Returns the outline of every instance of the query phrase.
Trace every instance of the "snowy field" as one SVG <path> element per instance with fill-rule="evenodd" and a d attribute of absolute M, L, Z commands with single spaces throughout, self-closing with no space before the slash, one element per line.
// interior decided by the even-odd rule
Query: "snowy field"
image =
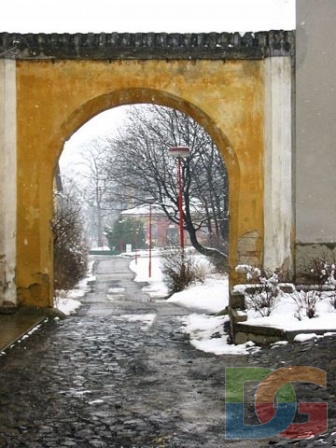
<path fill-rule="evenodd" d="M 130 268 L 135 274 L 134 281 L 148 283 L 143 289 L 154 301 L 165 300 L 187 309 L 190 313 L 181 320 L 181 328 L 190 335 L 191 344 L 200 350 L 218 355 L 225 354 L 243 354 L 252 353 L 259 349 L 251 342 L 241 345 L 233 345 L 228 343 L 228 335 L 224 331 L 224 324 L 228 321 L 228 317 L 216 315 L 228 305 L 228 278 L 213 273 L 209 265 L 207 277 L 204 282 L 196 282 L 183 291 L 175 294 L 167 299 L 168 292 L 163 280 L 160 253 L 153 252 L 150 268 L 148 254 L 143 253 L 135 260 L 131 253 L 126 255 L 130 257 Z M 336 330 L 336 298 L 334 292 L 325 291 L 317 299 L 313 293 L 311 296 L 303 295 L 299 292 L 287 293 L 279 293 L 278 297 L 272 302 L 272 309 L 263 316 L 265 309 L 251 309 L 247 311 L 248 319 L 246 324 L 271 327 L 293 331 L 301 331 L 294 340 L 298 342 L 315 337 L 323 337 L 306 331 L 325 330 L 327 335 Z M 81 282 L 76 289 L 67 293 L 65 297 L 57 297 L 55 306 L 67 315 L 74 313 L 80 305 L 80 299 L 89 289 L 87 281 L 94 278 L 89 272 L 89 277 Z M 314 308 L 314 315 L 311 319 L 306 315 L 309 308 Z M 204 258 L 198 256 L 197 260 L 201 263 L 206 263 Z"/>

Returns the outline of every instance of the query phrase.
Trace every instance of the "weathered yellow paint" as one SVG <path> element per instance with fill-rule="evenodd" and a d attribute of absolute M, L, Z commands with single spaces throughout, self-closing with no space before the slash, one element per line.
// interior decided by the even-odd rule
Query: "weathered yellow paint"
<path fill-rule="evenodd" d="M 55 167 L 65 142 L 78 128 L 95 115 L 107 109 L 121 105 L 139 103 L 153 103 L 173 107 L 189 114 L 206 129 L 215 141 L 223 156 L 228 170 L 230 194 L 230 242 L 229 264 L 232 269 L 238 262 L 238 244 L 245 235 L 259 235 L 250 254 L 261 266 L 262 262 L 263 220 L 263 204 L 264 96 L 263 61 L 214 61 L 126 61 L 17 61 L 18 182 L 17 273 L 18 300 L 21 305 L 51 306 L 53 273 L 52 258 L 52 243 L 50 223 L 53 211 L 52 200 L 52 186 Z M 240 253 L 240 257 L 250 256 L 246 253 Z M 236 279 L 231 271 L 231 281 Z"/>

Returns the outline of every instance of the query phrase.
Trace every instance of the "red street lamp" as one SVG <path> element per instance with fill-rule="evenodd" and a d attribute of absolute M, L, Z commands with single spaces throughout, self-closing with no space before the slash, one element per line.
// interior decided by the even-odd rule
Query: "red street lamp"
<path fill-rule="evenodd" d="M 182 176 L 181 163 L 182 159 L 188 157 L 190 153 L 190 149 L 187 147 L 178 146 L 180 147 L 173 147 L 168 149 L 168 155 L 177 159 L 178 183 L 178 199 L 179 221 L 179 225 L 180 243 L 182 259 L 182 266 L 184 261 L 184 241 L 183 218 L 183 196 L 182 192 L 183 192 Z"/>
<path fill-rule="evenodd" d="M 133 230 L 134 248 L 135 264 L 137 264 L 137 250 L 138 240 L 137 236 L 138 232 L 138 225 L 137 221 L 134 221 L 133 224 Z"/>
<path fill-rule="evenodd" d="M 152 205 L 150 202 L 149 213 L 149 256 L 148 275 L 150 279 L 152 275 Z"/>

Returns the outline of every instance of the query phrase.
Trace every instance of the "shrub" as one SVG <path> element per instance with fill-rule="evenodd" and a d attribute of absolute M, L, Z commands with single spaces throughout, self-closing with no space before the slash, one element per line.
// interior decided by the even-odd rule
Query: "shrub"
<path fill-rule="evenodd" d="M 252 309 L 258 312 L 262 317 L 266 317 L 270 315 L 274 307 L 274 298 L 270 295 L 263 292 L 258 294 L 254 294 L 246 293 L 245 296 L 245 304 L 247 309 Z"/>
<path fill-rule="evenodd" d="M 314 284 L 313 288 L 317 288 L 318 289 L 313 291 L 316 297 L 316 301 L 322 297 L 323 292 L 325 296 L 329 296 L 330 302 L 333 307 L 336 308 L 336 280 L 335 263 L 329 263 L 324 259 L 313 259 L 311 263 L 310 274 L 309 276 L 312 281 L 313 279 Z"/>
<path fill-rule="evenodd" d="M 206 269 L 201 265 L 196 263 L 194 256 L 189 253 L 185 252 L 183 257 L 181 249 L 173 248 L 166 248 L 163 253 L 162 260 L 162 270 L 164 277 L 164 282 L 168 288 L 169 296 L 177 292 L 184 290 L 187 286 L 196 281 L 201 281 L 203 282 L 206 276 Z"/>
<path fill-rule="evenodd" d="M 333 307 L 336 308 L 336 269 L 335 264 L 331 264 L 330 266 L 330 270 L 328 278 L 326 282 L 326 284 L 330 286 L 331 290 L 330 295 L 330 302 Z"/>
<path fill-rule="evenodd" d="M 278 271 L 271 273 L 261 272 L 259 268 L 254 267 L 247 265 L 238 265 L 236 268 L 236 272 L 245 274 L 247 280 L 259 282 L 251 287 L 254 292 L 249 292 L 247 287 L 244 292 L 245 298 L 245 304 L 247 309 L 252 309 L 258 312 L 261 316 L 265 317 L 270 315 L 275 305 L 275 301 L 282 292 L 279 286 L 279 275 Z"/>
<path fill-rule="evenodd" d="M 310 270 L 310 277 L 318 286 L 320 291 L 322 291 L 324 285 L 326 285 L 331 275 L 335 276 L 334 275 L 335 270 L 334 265 L 329 264 L 324 260 L 317 259 L 313 259 L 312 262 L 312 266 Z M 333 265 L 333 270 L 332 268 Z"/>
<path fill-rule="evenodd" d="M 321 296 L 320 291 L 309 290 L 311 291 L 295 291 L 293 297 L 297 305 L 297 310 L 295 316 L 298 320 L 302 320 L 306 315 L 310 319 L 316 317 L 316 304 L 320 300 Z"/>
<path fill-rule="evenodd" d="M 87 270 L 87 257 L 88 251 L 83 236 L 83 225 L 80 214 L 80 208 L 76 203 L 74 196 L 69 193 L 55 196 L 55 210 L 52 225 L 54 244 L 54 290 L 68 290 L 73 288 L 81 279 L 85 277 Z"/>

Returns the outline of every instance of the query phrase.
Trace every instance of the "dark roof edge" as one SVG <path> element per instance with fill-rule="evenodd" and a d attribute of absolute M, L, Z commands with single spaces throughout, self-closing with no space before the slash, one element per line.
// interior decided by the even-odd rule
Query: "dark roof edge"
<path fill-rule="evenodd" d="M 163 33 L 125 33 L 49 34 L 40 33 L 34 34 L 0 33 L 0 58 L 5 59 L 41 60 L 48 59 L 94 59 L 98 60 L 147 59 L 164 59 L 168 60 L 181 59 L 195 60 L 200 59 L 263 59 L 267 57 L 294 55 L 295 39 L 295 31 L 272 30 L 267 32 L 229 33 L 187 33 L 183 34 L 175 33 L 171 34 Z"/>

